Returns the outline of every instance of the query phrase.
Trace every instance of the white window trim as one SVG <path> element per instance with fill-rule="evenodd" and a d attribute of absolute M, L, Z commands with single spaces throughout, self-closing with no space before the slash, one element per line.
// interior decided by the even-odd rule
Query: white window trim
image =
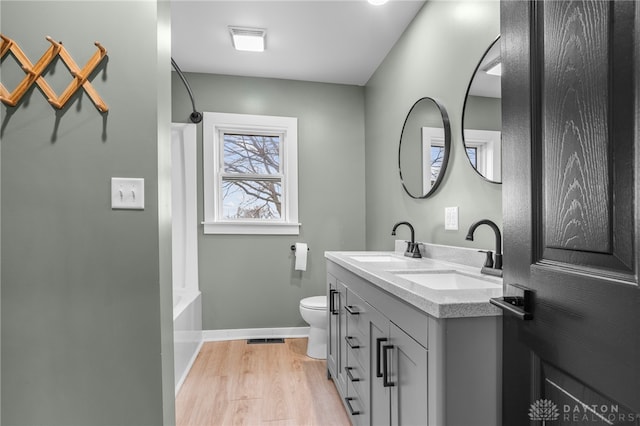
<path fill-rule="evenodd" d="M 470 129 L 464 129 L 465 146 L 477 148 L 477 168 L 478 172 L 490 180 L 501 181 L 501 170 L 500 166 L 501 162 L 501 132 L 497 131 Z"/>
<path fill-rule="evenodd" d="M 275 235 L 299 235 L 298 211 L 297 118 L 286 117 L 208 112 L 203 112 L 203 156 L 204 196 L 204 234 L 252 234 Z M 220 182 L 219 165 L 221 161 L 220 135 L 224 132 L 239 132 L 277 134 L 283 134 L 283 147 L 281 152 L 283 172 L 282 188 L 283 194 L 282 219 L 270 221 L 250 220 L 222 220 L 220 212 Z"/>
<path fill-rule="evenodd" d="M 423 194 L 428 194 L 432 187 L 431 177 L 432 175 L 432 167 L 431 148 L 432 146 L 445 147 L 445 143 L 444 128 L 422 127 L 422 178 Z"/>

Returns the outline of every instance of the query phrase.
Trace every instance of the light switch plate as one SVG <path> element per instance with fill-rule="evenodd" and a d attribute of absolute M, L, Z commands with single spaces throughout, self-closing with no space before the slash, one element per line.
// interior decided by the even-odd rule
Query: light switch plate
<path fill-rule="evenodd" d="M 144 179 L 140 178 L 121 178 L 111 177 L 111 205 L 112 209 L 127 209 L 144 210 Z"/>
<path fill-rule="evenodd" d="M 459 230 L 458 223 L 458 207 L 445 207 L 445 230 Z"/>

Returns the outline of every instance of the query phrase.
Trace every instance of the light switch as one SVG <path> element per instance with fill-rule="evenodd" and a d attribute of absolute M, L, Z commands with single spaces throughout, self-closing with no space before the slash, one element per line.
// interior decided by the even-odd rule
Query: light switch
<path fill-rule="evenodd" d="M 119 178 L 113 177 L 111 180 L 111 205 L 112 209 L 127 209 L 144 210 L 144 179 L 140 178 Z"/>
<path fill-rule="evenodd" d="M 445 207 L 445 230 L 459 230 L 458 223 L 458 207 Z"/>

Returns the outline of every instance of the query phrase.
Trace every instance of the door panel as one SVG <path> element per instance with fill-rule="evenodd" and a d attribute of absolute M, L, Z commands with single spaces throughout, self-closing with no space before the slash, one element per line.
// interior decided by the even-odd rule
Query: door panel
<path fill-rule="evenodd" d="M 602 269 L 605 275 L 620 272 L 617 278 L 632 281 L 635 264 L 633 241 L 634 198 L 633 147 L 634 122 L 628 111 L 633 111 L 633 77 L 628 59 L 633 57 L 632 45 L 628 41 L 633 31 L 633 2 L 586 1 L 582 2 L 535 2 L 534 13 L 534 38 L 532 86 L 534 99 L 533 121 L 535 160 L 534 172 L 541 177 L 535 199 L 541 220 L 535 222 L 540 240 L 539 261 L 554 261 L 570 269 L 574 267 Z M 616 49 L 607 49 L 610 44 Z"/>
<path fill-rule="evenodd" d="M 369 372 L 370 378 L 369 382 L 370 410 L 370 422 L 372 426 L 390 425 L 390 388 L 383 386 L 382 367 L 381 363 L 382 359 L 381 349 L 383 345 L 389 341 L 389 321 L 373 308 L 367 310 L 364 317 L 369 329 L 368 335 L 369 339 L 370 354 L 369 359 Z"/>
<path fill-rule="evenodd" d="M 391 363 L 393 367 L 389 379 L 395 383 L 391 388 L 391 425 L 426 425 L 428 421 L 428 405 L 424 402 L 429 400 L 427 393 L 428 385 L 427 350 L 394 324 L 390 323 L 390 341 L 394 346 Z"/>
<path fill-rule="evenodd" d="M 503 322 L 504 349 L 503 356 L 504 425 L 527 424 L 531 406 L 544 398 L 554 401 L 561 410 L 598 399 L 627 413 L 640 413 L 640 291 L 638 287 L 638 231 L 640 222 L 638 208 L 638 101 L 639 13 L 635 1 L 503 1 L 501 7 L 503 76 L 503 136 L 504 276 L 505 284 L 520 284 L 534 292 L 533 321 L 521 321 L 506 315 Z M 585 424 L 560 417 L 557 424 Z"/>
<path fill-rule="evenodd" d="M 542 144 L 544 168 L 543 185 L 545 203 L 543 229 L 545 233 L 545 247 L 587 252 L 611 253 L 611 223 L 609 209 L 611 199 L 609 175 L 608 116 L 608 41 L 609 5 L 603 2 L 576 3 L 572 2 L 550 2 L 539 8 L 542 29 L 540 43 L 541 78 L 544 83 L 541 101 L 542 117 Z M 587 108 L 580 108 L 591 99 L 601 100 Z M 562 39 L 563 43 L 544 43 L 557 38 Z M 598 67 L 589 66 L 597 62 Z"/>
<path fill-rule="evenodd" d="M 635 413 L 602 395 L 551 366 L 543 363 L 540 367 L 542 375 L 542 394 L 558 406 L 558 421 L 565 424 L 595 424 L 599 425 L 620 424 L 635 426 L 639 425 L 640 421 Z"/>

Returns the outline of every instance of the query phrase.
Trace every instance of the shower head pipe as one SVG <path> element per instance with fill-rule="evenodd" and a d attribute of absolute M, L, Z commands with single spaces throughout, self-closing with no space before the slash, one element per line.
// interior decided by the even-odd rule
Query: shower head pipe
<path fill-rule="evenodd" d="M 194 123 L 200 123 L 203 117 L 201 113 L 197 111 L 194 100 L 193 94 L 191 89 L 187 81 L 179 67 L 173 58 L 171 58 L 171 63 L 173 67 L 181 79 L 186 88 L 191 101 L 192 105 L 193 112 L 189 116 L 190 120 Z"/>

